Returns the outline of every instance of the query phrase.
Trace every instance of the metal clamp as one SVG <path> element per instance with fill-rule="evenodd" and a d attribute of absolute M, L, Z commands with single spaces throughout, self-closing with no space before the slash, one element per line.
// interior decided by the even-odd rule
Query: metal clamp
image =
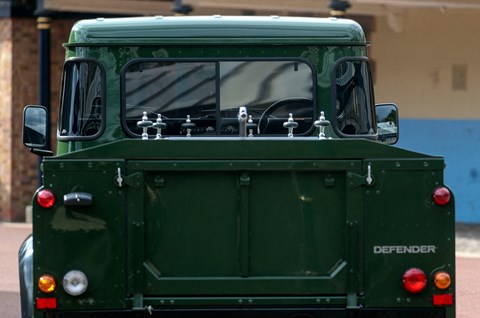
<path fill-rule="evenodd" d="M 155 123 L 154 122 L 152 126 L 157 129 L 157 133 L 155 139 L 157 140 L 162 139 L 162 135 L 161 131 L 167 127 L 166 123 L 163 122 L 161 117 L 161 113 L 160 115 L 159 113 Z"/>
<path fill-rule="evenodd" d="M 191 133 L 192 131 L 196 126 L 195 124 L 191 122 L 190 115 L 187 115 L 186 122 L 181 125 L 182 129 L 185 129 L 186 131 L 186 137 L 191 137 Z"/>
<path fill-rule="evenodd" d="M 137 125 L 138 127 L 143 129 L 142 138 L 142 140 L 148 140 L 148 128 L 153 126 L 151 125 L 153 125 L 152 121 L 149 120 L 147 116 L 147 112 L 143 112 L 142 120 L 137 122 Z"/>
<path fill-rule="evenodd" d="M 321 111 L 320 116 L 318 120 L 314 122 L 314 126 L 318 128 L 319 128 L 319 139 L 321 140 L 328 139 L 326 138 L 325 129 L 326 127 L 330 126 L 330 122 L 327 120 L 326 119 L 323 111 Z"/>
<path fill-rule="evenodd" d="M 238 115 L 239 129 L 239 136 L 242 137 L 246 137 L 247 135 L 247 111 L 246 107 L 241 107 L 240 106 Z"/>
<path fill-rule="evenodd" d="M 294 121 L 292 113 L 290 113 L 287 122 L 285 122 L 283 123 L 283 127 L 288 129 L 288 136 L 289 138 L 293 138 L 293 129 L 298 127 L 298 123 Z"/>
<path fill-rule="evenodd" d="M 256 128 L 257 128 L 257 124 L 255 124 L 253 120 L 251 115 L 249 115 L 249 118 L 246 127 L 248 131 L 248 137 L 252 137 L 254 136 L 253 133 Z"/>

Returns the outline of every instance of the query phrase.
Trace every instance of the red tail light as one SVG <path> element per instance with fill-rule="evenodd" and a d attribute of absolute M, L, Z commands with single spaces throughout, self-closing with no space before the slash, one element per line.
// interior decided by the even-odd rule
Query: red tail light
<path fill-rule="evenodd" d="M 421 269 L 415 268 L 411 268 L 404 273 L 403 278 L 403 285 L 406 290 L 411 293 L 419 293 L 425 289 L 427 282 L 427 278 L 425 274 Z"/>
<path fill-rule="evenodd" d="M 41 207 L 45 208 L 49 208 L 53 206 L 55 202 L 55 197 L 52 191 L 51 191 L 47 189 L 42 189 L 44 190 L 40 190 L 37 194 L 37 202 Z"/>
<path fill-rule="evenodd" d="M 438 295 L 433 295 L 433 304 L 436 306 L 446 306 L 453 305 L 453 294 L 440 294 Z"/>
<path fill-rule="evenodd" d="M 56 298 L 37 298 L 36 301 L 36 305 L 37 309 L 56 309 L 57 307 L 57 305 Z"/>
<path fill-rule="evenodd" d="M 451 199 L 451 194 L 449 190 L 445 187 L 437 187 L 433 192 L 433 199 L 436 204 L 441 206 L 445 205 L 449 203 Z"/>

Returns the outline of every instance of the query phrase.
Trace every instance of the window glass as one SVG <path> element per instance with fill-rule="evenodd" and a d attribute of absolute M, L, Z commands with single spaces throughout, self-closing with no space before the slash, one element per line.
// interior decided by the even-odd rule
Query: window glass
<path fill-rule="evenodd" d="M 186 121 L 187 114 L 196 124 L 201 122 L 206 125 L 205 129 L 214 130 L 214 126 L 210 127 L 211 123 L 215 123 L 216 110 L 215 106 L 216 94 L 216 67 L 214 62 L 185 62 L 179 63 L 167 61 L 159 61 L 155 62 L 141 62 L 130 65 L 125 75 L 125 112 L 128 129 L 132 132 L 140 134 L 140 130 L 137 126 L 137 121 L 141 120 L 143 112 L 147 112 L 150 120 L 154 120 L 160 113 L 167 126 L 163 134 L 180 134 L 181 124 Z M 149 132 L 154 134 L 154 129 Z"/>
<path fill-rule="evenodd" d="M 90 61 L 67 61 L 64 67 L 60 113 L 60 117 L 59 136 L 68 138 L 83 137 L 93 137 L 100 133 L 102 128 L 104 95 L 102 71 L 98 64 Z"/>
<path fill-rule="evenodd" d="M 279 134 L 286 135 L 287 130 L 282 126 L 291 113 L 299 125 L 294 134 L 304 134 L 312 128 L 313 108 L 313 75 L 309 66 L 303 62 L 293 61 L 205 61 L 197 62 L 175 61 L 139 61 L 129 66 L 124 74 L 125 118 L 127 130 L 136 135 L 141 135 L 143 129 L 136 126 L 145 111 L 150 121 L 155 121 L 159 113 L 166 126 L 161 135 L 186 135 L 183 123 L 185 123 L 188 115 L 193 124 L 192 135 L 239 135 L 238 111 L 240 107 L 246 107 L 248 114 L 252 116 L 252 121 L 257 125 L 254 134 Z M 149 135 L 155 135 L 155 129 L 149 128 Z"/>
<path fill-rule="evenodd" d="M 335 70 L 335 94 L 336 126 L 339 131 L 346 135 L 372 135 L 376 133 L 373 123 L 373 97 L 370 77 L 369 64 L 365 61 L 357 60 L 351 61 L 344 61 L 338 64 Z"/>

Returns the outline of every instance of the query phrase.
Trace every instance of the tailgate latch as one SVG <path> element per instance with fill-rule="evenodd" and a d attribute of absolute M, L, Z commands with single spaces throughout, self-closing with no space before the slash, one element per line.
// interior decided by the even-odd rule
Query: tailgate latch
<path fill-rule="evenodd" d="M 121 174 L 121 169 L 119 166 L 117 169 L 117 176 L 116 181 L 118 185 L 118 187 L 122 187 L 123 179 L 123 178 Z"/>
<path fill-rule="evenodd" d="M 365 175 L 360 175 L 353 173 L 352 172 L 348 173 L 348 177 L 349 181 L 348 182 L 349 188 L 355 188 L 361 186 L 373 186 L 375 180 L 372 171 L 371 163 L 367 167 L 367 174 Z"/>
<path fill-rule="evenodd" d="M 368 185 L 371 185 L 373 182 L 373 178 L 371 172 L 371 164 L 369 164 L 367 168 L 367 176 L 366 181 Z"/>
<path fill-rule="evenodd" d="M 126 176 L 122 175 L 120 166 L 119 168 L 118 166 L 115 181 L 118 187 L 130 186 L 134 188 L 140 188 L 142 184 L 142 173 L 139 172 L 131 174 L 132 175 Z"/>

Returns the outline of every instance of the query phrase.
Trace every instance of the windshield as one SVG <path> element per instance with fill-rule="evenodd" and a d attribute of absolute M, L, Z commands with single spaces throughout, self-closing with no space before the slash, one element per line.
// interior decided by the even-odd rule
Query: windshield
<path fill-rule="evenodd" d="M 143 130 L 137 124 L 141 119 L 145 111 L 149 121 L 155 122 L 159 115 L 165 125 L 162 135 L 185 135 L 187 117 L 191 122 L 191 134 L 203 136 L 239 135 L 238 113 L 240 107 L 245 107 L 254 127 L 253 134 L 278 135 L 286 135 L 288 131 L 283 126 L 291 113 L 298 126 L 294 132 L 295 136 L 305 134 L 311 130 L 313 121 L 314 79 L 313 73 L 309 65 L 301 61 L 195 61 L 144 60 L 131 63 L 125 70 L 123 79 L 124 109 L 124 123 L 128 132 L 134 136 L 141 135 Z M 149 128 L 148 135 L 155 135 L 155 128 Z"/>

